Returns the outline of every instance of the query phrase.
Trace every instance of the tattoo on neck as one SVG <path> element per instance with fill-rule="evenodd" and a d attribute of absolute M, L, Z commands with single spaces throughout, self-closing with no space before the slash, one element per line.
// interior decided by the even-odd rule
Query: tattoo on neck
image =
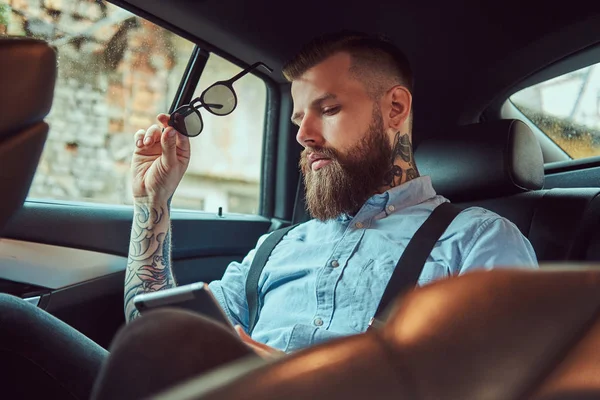
<path fill-rule="evenodd" d="M 389 171 L 384 175 L 384 186 L 394 187 L 419 177 L 419 173 L 415 163 L 412 148 L 412 144 L 408 133 L 402 134 L 397 131 L 395 138 L 390 161 L 391 166 Z M 402 166 L 396 165 L 398 161 Z"/>

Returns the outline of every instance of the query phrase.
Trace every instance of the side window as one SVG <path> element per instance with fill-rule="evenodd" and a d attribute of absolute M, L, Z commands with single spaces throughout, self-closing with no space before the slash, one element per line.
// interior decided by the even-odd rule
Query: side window
<path fill-rule="evenodd" d="M 535 85 L 520 91 L 510 97 L 510 101 L 533 123 L 568 154 L 573 159 L 579 159 L 600 156 L 600 63 L 566 74 Z"/>
<path fill-rule="evenodd" d="M 154 124 L 157 113 L 168 112 L 194 47 L 193 43 L 106 1 L 73 0 L 51 1 L 0 0 L 0 34 L 41 38 L 55 46 L 58 52 L 58 76 L 53 107 L 47 119 L 50 126 L 49 136 L 28 199 L 119 204 L 131 204 L 129 165 L 133 148 L 133 133 Z M 228 117 L 216 117 L 204 112 L 205 128 L 200 137 L 192 139 L 193 153 L 190 167 L 173 200 L 173 207 L 216 212 L 220 206 L 226 212 L 258 213 L 260 166 L 266 94 L 265 84 L 254 76 L 248 75 L 234 84 L 238 97 L 238 108 Z M 215 81 L 231 77 L 240 68 L 212 54 L 198 86 L 198 91 Z"/>
<path fill-rule="evenodd" d="M 263 138 L 267 91 L 265 83 L 258 77 L 248 74 L 232 84 L 237 96 L 237 107 L 229 116 L 215 116 L 201 107 L 200 111 L 204 125 L 202 133 L 198 136 L 190 139 L 192 152 L 189 168 L 173 199 L 173 206 L 191 208 L 200 200 L 204 210 L 216 213 L 221 206 L 224 212 L 258 214 L 260 192 L 260 182 Z M 230 79 L 243 69 L 214 54 L 211 54 L 193 96 L 198 97 L 204 90 L 217 81 Z"/>

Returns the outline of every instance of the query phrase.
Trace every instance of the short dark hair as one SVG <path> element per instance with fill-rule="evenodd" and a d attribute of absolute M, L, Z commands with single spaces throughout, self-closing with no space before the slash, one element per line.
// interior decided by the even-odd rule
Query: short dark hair
<path fill-rule="evenodd" d="M 342 31 L 316 37 L 304 46 L 297 55 L 285 64 L 283 68 L 283 73 L 286 78 L 290 82 L 300 77 L 308 70 L 331 56 L 341 52 L 346 52 L 351 56 L 352 62 L 350 73 L 363 82 L 369 93 L 375 97 L 382 95 L 385 90 L 390 88 L 386 85 L 391 82 L 405 86 L 412 94 L 413 88 L 413 77 L 409 61 L 405 54 L 384 35 L 370 35 L 365 33 L 352 31 Z"/>

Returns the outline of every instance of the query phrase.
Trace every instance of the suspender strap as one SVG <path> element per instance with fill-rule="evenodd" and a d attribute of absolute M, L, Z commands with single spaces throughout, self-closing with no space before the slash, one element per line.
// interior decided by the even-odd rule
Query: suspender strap
<path fill-rule="evenodd" d="M 271 253 L 276 246 L 287 233 L 297 225 L 293 225 L 288 227 L 277 230 L 271 233 L 258 249 L 251 264 L 246 282 L 246 294 L 249 313 L 249 334 L 253 331 L 257 321 L 259 312 L 258 301 L 258 289 L 259 279 L 262 272 Z"/>
<path fill-rule="evenodd" d="M 400 293 L 415 287 L 421 274 L 428 256 L 441 236 L 453 220 L 463 209 L 448 202 L 438 205 L 423 224 L 417 231 L 408 244 L 398 262 L 381 299 L 374 318 L 371 323 L 385 320 L 384 312 L 388 307 Z"/>
<path fill-rule="evenodd" d="M 438 206 L 418 230 L 408 244 L 396 266 L 376 311 L 373 323 L 385 319 L 383 314 L 399 293 L 415 287 L 421 274 L 427 258 L 441 236 L 457 215 L 461 212 L 462 208 L 447 202 Z M 261 245 L 257 250 L 249 271 L 246 283 L 246 294 L 249 313 L 249 334 L 253 331 L 259 316 L 258 291 L 259 278 L 272 251 L 285 235 L 297 225 L 292 226 L 274 231 Z"/>

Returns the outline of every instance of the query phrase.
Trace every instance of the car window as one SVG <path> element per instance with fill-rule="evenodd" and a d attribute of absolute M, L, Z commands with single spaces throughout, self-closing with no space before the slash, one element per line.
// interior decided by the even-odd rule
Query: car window
<path fill-rule="evenodd" d="M 596 64 L 566 74 L 524 89 L 511 96 L 510 101 L 534 124 L 569 155 L 573 159 L 579 159 L 600 156 L 600 64 Z"/>
<path fill-rule="evenodd" d="M 204 125 L 202 133 L 190 141 L 192 153 L 189 168 L 173 200 L 173 204 L 195 209 L 195 202 L 201 201 L 204 210 L 217 212 L 219 207 L 228 212 L 249 213 L 254 214 L 258 212 L 259 205 L 262 145 L 265 118 L 267 89 L 264 80 L 249 74 L 236 81 L 233 85 L 237 98 L 237 106 L 231 115 L 225 116 L 215 116 L 201 107 L 200 111 Z M 200 96 L 203 91 L 215 82 L 230 79 L 243 69 L 214 54 L 211 53 L 193 97 Z"/>
<path fill-rule="evenodd" d="M 0 0 L 0 34 L 42 38 L 55 46 L 58 53 L 58 75 L 53 106 L 47 120 L 50 131 L 28 198 L 131 205 L 131 196 L 129 168 L 135 132 L 153 124 L 158 113 L 168 111 L 177 90 L 194 47 L 194 43 L 108 2 L 75 0 L 52 1 Z M 256 76 L 248 75 L 234 84 L 238 97 L 238 108 L 227 117 L 216 117 L 203 112 L 205 127 L 200 137 L 192 139 L 193 154 L 190 167 L 173 200 L 173 207 L 217 212 L 219 206 L 226 212 L 257 213 L 259 201 L 260 169 L 266 90 L 264 83 Z M 212 53 L 198 85 L 198 91 L 215 81 L 233 76 L 240 68 Z"/>

